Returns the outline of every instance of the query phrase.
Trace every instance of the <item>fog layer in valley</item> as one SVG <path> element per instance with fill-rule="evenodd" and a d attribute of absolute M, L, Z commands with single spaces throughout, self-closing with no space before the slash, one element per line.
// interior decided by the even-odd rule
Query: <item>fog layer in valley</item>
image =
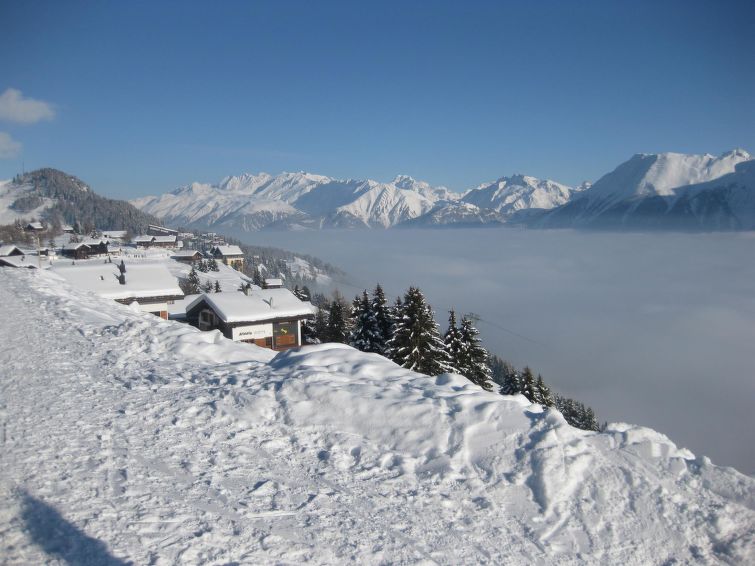
<path fill-rule="evenodd" d="M 591 404 L 601 420 L 641 423 L 668 434 L 676 443 L 750 474 L 755 473 L 755 417 L 752 405 L 755 395 L 755 233 L 715 234 L 616 234 L 561 231 L 521 231 L 509 229 L 265 232 L 242 236 L 249 243 L 277 246 L 318 256 L 346 270 L 350 277 L 337 285 L 348 298 L 380 281 L 392 298 L 413 284 L 423 288 L 444 331 L 448 307 L 480 315 L 479 327 L 488 348 L 520 367 L 527 363 L 559 392 Z"/>

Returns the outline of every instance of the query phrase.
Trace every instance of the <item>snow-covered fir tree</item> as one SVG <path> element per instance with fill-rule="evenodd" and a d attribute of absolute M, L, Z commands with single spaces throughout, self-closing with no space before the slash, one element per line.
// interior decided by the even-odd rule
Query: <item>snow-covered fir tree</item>
<path fill-rule="evenodd" d="M 532 402 L 536 402 L 535 400 L 536 396 L 535 389 L 535 379 L 531 369 L 526 365 L 522 372 L 521 379 L 521 389 L 519 393 L 523 394 L 526 398 Z"/>
<path fill-rule="evenodd" d="M 209 271 L 218 272 L 219 268 L 217 262 L 215 258 L 211 258 L 209 261 L 208 265 L 208 269 Z"/>
<path fill-rule="evenodd" d="M 410 287 L 406 293 L 397 318 L 393 336 L 389 343 L 390 357 L 401 366 L 411 370 L 431 376 L 438 375 L 442 373 L 452 371 L 452 367 L 431 308 L 426 302 L 423 293 L 416 287 Z"/>
<path fill-rule="evenodd" d="M 452 308 L 449 312 L 449 317 L 448 328 L 444 336 L 444 345 L 450 360 L 450 364 L 454 372 L 464 375 L 463 368 L 467 357 L 462 340 L 460 331 L 457 324 L 455 312 Z"/>
<path fill-rule="evenodd" d="M 222 291 L 221 286 L 219 280 L 216 280 L 214 286 L 214 291 L 215 293 L 219 293 Z"/>
<path fill-rule="evenodd" d="M 375 314 L 372 308 L 372 304 L 366 290 L 365 290 L 356 305 L 352 314 L 353 320 L 353 325 L 349 337 L 349 344 L 353 347 L 365 352 L 377 353 L 382 354 L 384 349 L 381 334 Z"/>
<path fill-rule="evenodd" d="M 537 391 L 538 395 L 538 402 L 544 406 L 550 407 L 554 406 L 554 401 L 549 387 L 545 383 L 541 375 L 539 373 L 538 376 L 535 387 Z"/>
<path fill-rule="evenodd" d="M 387 349 L 387 345 L 393 334 L 394 319 L 391 307 L 387 303 L 385 295 L 381 285 L 378 283 L 373 293 L 371 304 L 371 309 L 374 314 L 378 331 L 377 342 L 380 348 L 378 353 L 385 354 Z"/>
<path fill-rule="evenodd" d="M 186 295 L 192 294 L 196 294 L 200 293 L 200 280 L 196 270 L 193 266 L 190 271 L 187 279 L 183 285 L 182 284 L 182 289 Z"/>
<path fill-rule="evenodd" d="M 465 316 L 462 319 L 459 332 L 462 346 L 461 368 L 462 374 L 466 376 L 469 380 L 488 391 L 493 391 L 492 375 L 488 362 L 488 352 L 481 344 L 479 337 L 479 332 L 474 326 L 471 319 Z"/>
<path fill-rule="evenodd" d="M 327 337 L 325 341 L 330 342 L 346 343 L 348 335 L 346 319 L 345 306 L 342 298 L 337 293 L 335 298 L 331 301 L 328 313 L 327 329 L 326 332 Z"/>

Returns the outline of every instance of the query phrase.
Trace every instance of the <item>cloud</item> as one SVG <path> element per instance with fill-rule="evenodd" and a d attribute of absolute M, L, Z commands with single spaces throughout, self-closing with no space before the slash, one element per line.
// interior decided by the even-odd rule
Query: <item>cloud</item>
<path fill-rule="evenodd" d="M 22 144 L 14 140 L 8 133 L 0 132 L 0 159 L 11 159 L 18 156 L 22 148 Z"/>
<path fill-rule="evenodd" d="M 0 95 L 0 120 L 5 120 L 14 122 L 30 124 L 45 120 L 51 120 L 56 115 L 52 105 L 46 102 L 24 97 L 20 90 L 9 88 Z"/>

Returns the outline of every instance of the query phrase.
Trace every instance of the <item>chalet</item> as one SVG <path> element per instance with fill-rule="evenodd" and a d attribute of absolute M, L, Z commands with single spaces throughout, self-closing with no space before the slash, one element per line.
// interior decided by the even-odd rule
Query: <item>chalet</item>
<path fill-rule="evenodd" d="M 166 227 L 154 225 L 149 224 L 147 234 L 153 236 L 178 236 L 178 230 L 172 229 Z"/>
<path fill-rule="evenodd" d="M 167 320 L 169 305 L 183 298 L 183 293 L 179 287 L 177 280 L 162 263 L 101 263 L 97 262 L 70 266 L 53 266 L 52 271 L 64 277 L 72 286 L 127 305 L 136 304 L 141 311 L 149 312 Z"/>
<path fill-rule="evenodd" d="M 43 232 L 45 229 L 44 225 L 40 222 L 36 221 L 28 223 L 25 227 L 24 230 L 30 232 Z"/>
<path fill-rule="evenodd" d="M 76 260 L 87 259 L 92 254 L 91 249 L 88 245 L 81 242 L 76 243 L 70 243 L 64 246 L 61 250 L 62 256 Z"/>
<path fill-rule="evenodd" d="M 301 345 L 301 320 L 315 316 L 316 309 L 311 303 L 301 301 L 287 289 L 273 289 L 257 291 L 251 290 L 247 294 L 240 292 L 226 292 L 201 295 L 186 306 L 186 321 L 201 330 L 220 330 L 225 337 L 235 341 L 244 342 L 276 350 L 284 350 Z"/>
<path fill-rule="evenodd" d="M 180 250 L 182 251 L 177 251 L 171 254 L 171 258 L 177 261 L 184 263 L 192 264 L 200 261 L 203 259 L 203 255 L 197 250 Z"/>
<path fill-rule="evenodd" d="M 109 240 L 102 238 L 99 239 L 95 238 L 86 238 L 81 241 L 81 243 L 89 247 L 89 255 L 103 255 L 108 254 L 108 250 Z"/>
<path fill-rule="evenodd" d="M 278 289 L 283 287 L 283 280 L 279 278 L 268 278 L 264 280 L 264 289 Z"/>
<path fill-rule="evenodd" d="M 225 245 L 223 246 L 216 246 L 211 249 L 211 253 L 215 259 L 221 260 L 225 264 L 237 270 L 243 269 L 244 261 L 244 253 L 238 245 Z"/>
<path fill-rule="evenodd" d="M 169 248 L 173 248 L 177 247 L 177 237 L 174 235 L 157 236 L 153 235 L 144 235 L 135 237 L 132 241 L 133 241 L 137 248 L 148 248 L 152 247 Z"/>
<path fill-rule="evenodd" d="M 5 245 L 0 247 L 0 257 L 15 256 L 20 256 L 25 255 L 21 249 L 14 245 Z"/>
<path fill-rule="evenodd" d="M 74 229 L 71 225 L 67 224 L 62 224 L 61 227 L 62 232 L 65 233 L 73 234 L 74 233 Z"/>

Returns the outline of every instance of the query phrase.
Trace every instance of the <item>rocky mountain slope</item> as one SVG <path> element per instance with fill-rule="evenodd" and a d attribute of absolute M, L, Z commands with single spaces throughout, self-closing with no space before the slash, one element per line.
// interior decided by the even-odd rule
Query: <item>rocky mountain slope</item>
<path fill-rule="evenodd" d="M 752 157 L 745 151 L 740 149 L 725 153 L 720 156 L 671 153 L 636 155 L 599 180 L 588 189 L 577 194 L 565 204 L 546 213 L 535 221 L 539 227 L 553 227 L 693 229 L 755 229 L 755 185 L 752 174 L 753 164 Z"/>

